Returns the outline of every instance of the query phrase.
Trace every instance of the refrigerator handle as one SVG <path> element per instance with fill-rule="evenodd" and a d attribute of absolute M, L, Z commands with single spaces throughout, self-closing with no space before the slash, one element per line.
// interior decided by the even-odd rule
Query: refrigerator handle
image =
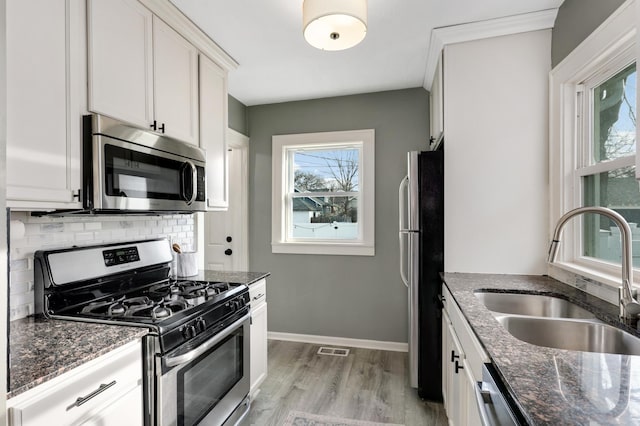
<path fill-rule="evenodd" d="M 405 176 L 401 182 L 399 188 L 399 237 L 400 259 L 400 273 L 402 281 L 407 288 L 409 287 L 409 282 L 405 270 L 407 264 L 405 260 L 406 255 L 405 250 L 404 238 L 403 237 L 407 235 L 403 222 L 406 217 L 406 205 L 404 201 L 404 195 L 409 182 L 408 176 Z"/>

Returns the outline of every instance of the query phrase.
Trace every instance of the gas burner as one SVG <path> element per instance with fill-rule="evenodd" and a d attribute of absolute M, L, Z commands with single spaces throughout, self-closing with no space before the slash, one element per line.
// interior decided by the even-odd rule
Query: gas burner
<path fill-rule="evenodd" d="M 102 301 L 89 302 L 89 304 L 82 308 L 81 313 L 98 314 L 106 314 L 111 315 L 110 311 L 112 306 L 121 302 L 124 300 L 124 296 L 116 300 L 115 298 L 111 297 Z"/>
<path fill-rule="evenodd" d="M 206 300 L 206 294 L 205 290 L 201 289 L 191 289 L 182 293 L 182 297 L 189 306 L 195 306 L 205 302 Z"/>
<path fill-rule="evenodd" d="M 112 304 L 108 307 L 107 313 L 109 316 L 120 315 L 124 315 L 127 309 L 127 307 L 121 302 L 117 302 Z"/>
<path fill-rule="evenodd" d="M 181 311 L 188 308 L 190 306 L 189 305 L 186 301 L 182 300 L 170 300 L 168 301 L 164 301 L 160 302 L 161 306 L 165 307 L 171 310 L 173 313 Z"/>

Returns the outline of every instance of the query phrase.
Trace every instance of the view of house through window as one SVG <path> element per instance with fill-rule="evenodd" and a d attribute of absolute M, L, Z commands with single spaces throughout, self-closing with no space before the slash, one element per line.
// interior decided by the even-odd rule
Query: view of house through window
<path fill-rule="evenodd" d="M 287 231 L 288 239 L 347 240 L 361 240 L 361 230 L 359 226 L 359 199 L 360 168 L 362 153 L 362 142 L 329 147 L 325 145 L 287 148 L 287 158 L 290 169 L 288 175 L 288 192 Z"/>
<path fill-rule="evenodd" d="M 637 81 L 636 64 L 631 64 L 605 81 L 592 88 L 589 94 L 583 98 L 588 104 L 590 123 L 591 128 L 585 131 L 585 144 L 591 145 L 586 150 L 585 166 L 578 172 L 582 177 L 583 205 L 608 207 L 620 213 L 632 226 L 634 244 L 633 252 L 640 255 L 640 207 L 640 188 L 635 176 L 636 126 L 636 95 Z M 620 233 L 615 224 L 607 218 L 597 215 L 585 215 L 583 223 L 583 255 L 617 263 L 621 261 Z M 634 266 L 640 266 L 640 257 L 634 257 Z"/>

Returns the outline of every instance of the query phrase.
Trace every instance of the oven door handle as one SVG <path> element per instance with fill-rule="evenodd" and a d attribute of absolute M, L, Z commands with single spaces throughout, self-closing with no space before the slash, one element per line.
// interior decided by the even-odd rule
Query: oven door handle
<path fill-rule="evenodd" d="M 227 327 L 221 332 L 189 352 L 179 355 L 165 358 L 164 363 L 167 367 L 172 367 L 187 363 L 195 359 L 223 340 L 236 330 L 242 323 L 250 319 L 250 314 L 248 313 Z"/>

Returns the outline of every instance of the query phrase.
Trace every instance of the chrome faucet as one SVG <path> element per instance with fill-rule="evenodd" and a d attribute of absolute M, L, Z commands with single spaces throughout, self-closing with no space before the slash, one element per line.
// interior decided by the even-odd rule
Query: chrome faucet
<path fill-rule="evenodd" d="M 600 207 L 580 207 L 566 213 L 558 220 L 549 250 L 548 262 L 553 263 L 556 258 L 562 230 L 565 224 L 572 218 L 578 215 L 586 213 L 594 213 L 602 215 L 611 219 L 617 225 L 620 230 L 621 236 L 622 266 L 622 284 L 619 288 L 619 313 L 621 321 L 629 325 L 636 326 L 640 312 L 640 304 L 633 296 L 632 286 L 633 281 L 632 272 L 632 234 L 630 226 L 620 214 L 608 208 Z"/>

